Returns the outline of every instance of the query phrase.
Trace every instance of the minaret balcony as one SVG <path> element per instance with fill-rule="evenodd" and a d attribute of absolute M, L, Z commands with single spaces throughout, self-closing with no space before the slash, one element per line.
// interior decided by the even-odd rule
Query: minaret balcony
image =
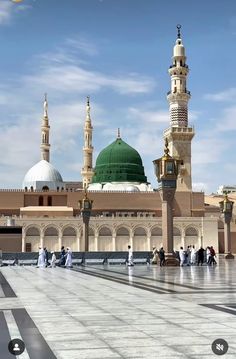
<path fill-rule="evenodd" d="M 176 64 L 173 64 L 169 66 L 170 70 L 172 68 L 180 68 L 181 67 L 189 69 L 188 65 L 186 64 L 185 64 L 181 66 L 177 66 Z"/>
<path fill-rule="evenodd" d="M 170 67 L 168 70 L 170 76 L 187 76 L 189 71 L 189 69 L 183 66 L 172 66 L 174 67 Z"/>
<path fill-rule="evenodd" d="M 174 127 L 172 126 L 163 131 L 164 137 L 169 137 L 170 135 L 172 139 L 175 140 L 192 140 L 192 139 L 194 136 L 195 135 L 194 126 L 190 124 L 188 124 L 188 127 L 177 127 L 179 126 Z"/>
<path fill-rule="evenodd" d="M 167 96 L 171 94 L 175 95 L 179 95 L 186 94 L 190 96 L 191 96 L 191 92 L 187 90 L 183 92 L 178 91 L 174 92 L 170 90 L 170 91 L 167 92 Z"/>

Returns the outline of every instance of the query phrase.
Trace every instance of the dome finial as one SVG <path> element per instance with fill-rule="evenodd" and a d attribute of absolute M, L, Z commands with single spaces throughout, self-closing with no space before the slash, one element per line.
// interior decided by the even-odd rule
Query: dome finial
<path fill-rule="evenodd" d="M 44 96 L 44 117 L 48 117 L 48 104 L 47 97 L 47 93 L 45 93 Z"/>
<path fill-rule="evenodd" d="M 90 120 L 90 96 L 87 96 L 87 110 L 86 108 L 87 116 L 87 120 Z"/>
<path fill-rule="evenodd" d="M 180 28 L 181 30 L 181 25 L 179 24 L 177 24 L 176 28 L 177 26 L 177 38 L 181 39 L 179 38 L 181 38 Z"/>
<path fill-rule="evenodd" d="M 117 133 L 117 139 L 121 139 L 120 132 L 120 128 L 118 128 Z"/>

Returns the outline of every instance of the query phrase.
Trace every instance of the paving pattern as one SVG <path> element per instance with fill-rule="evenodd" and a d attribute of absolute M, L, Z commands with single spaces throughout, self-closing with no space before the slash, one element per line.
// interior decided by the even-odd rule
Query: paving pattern
<path fill-rule="evenodd" d="M 14 357 L 6 351 L 9 338 L 20 338 L 26 343 L 26 350 L 19 359 L 47 359 L 56 358 L 60 359 L 95 358 L 150 358 L 198 358 L 209 359 L 219 357 L 211 351 L 211 343 L 218 338 L 224 338 L 229 344 L 229 350 L 223 357 L 229 359 L 236 359 L 236 261 L 226 261 L 222 259 L 216 267 L 205 267 L 161 268 L 154 266 L 146 266 L 140 265 L 130 268 L 123 266 L 96 266 L 78 267 L 71 270 L 61 268 L 5 267 L 0 268 L 0 340 L 1 354 L 5 349 L 6 359 Z"/>

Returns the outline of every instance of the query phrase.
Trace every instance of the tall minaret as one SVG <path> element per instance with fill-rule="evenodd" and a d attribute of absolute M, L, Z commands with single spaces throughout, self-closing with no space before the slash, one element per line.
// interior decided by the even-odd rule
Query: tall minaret
<path fill-rule="evenodd" d="M 44 105 L 44 115 L 42 120 L 41 131 L 41 147 L 40 145 L 41 151 L 41 160 L 45 160 L 49 162 L 50 162 L 50 153 L 49 134 L 50 128 L 49 124 L 48 113 L 48 107 L 47 94 L 45 94 Z"/>
<path fill-rule="evenodd" d="M 86 114 L 86 118 L 84 128 L 84 145 L 83 149 L 84 155 L 84 164 L 81 172 L 83 183 L 83 188 L 87 188 L 89 184 L 90 184 L 94 173 L 93 170 L 93 164 L 92 160 L 93 160 L 92 156 L 93 156 L 92 135 L 93 128 L 92 126 L 90 114 L 90 104 L 89 95 L 87 98 Z"/>
<path fill-rule="evenodd" d="M 180 30 L 181 26 L 177 24 L 177 39 L 173 51 L 172 64 L 169 69 L 169 73 L 171 77 L 171 89 L 167 94 L 167 99 L 169 103 L 170 123 L 170 128 L 164 131 L 164 138 L 168 138 L 169 147 L 171 156 L 181 160 L 183 163 L 180 167 L 180 173 L 177 180 L 177 191 L 192 191 L 191 166 L 191 141 L 194 136 L 194 129 L 188 123 L 188 102 L 190 98 L 190 91 L 187 90 L 187 77 L 189 70 L 188 66 L 186 63 L 185 49 L 182 42 Z"/>

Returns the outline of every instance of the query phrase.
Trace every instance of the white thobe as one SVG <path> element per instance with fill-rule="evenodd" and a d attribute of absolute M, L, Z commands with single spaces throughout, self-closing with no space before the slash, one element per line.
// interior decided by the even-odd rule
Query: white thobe
<path fill-rule="evenodd" d="M 207 253 L 206 251 L 207 257 L 207 262 L 208 262 L 211 255 L 210 250 L 211 249 L 207 248 Z"/>
<path fill-rule="evenodd" d="M 43 249 L 40 249 L 39 251 L 38 262 L 37 266 L 40 267 L 45 267 L 45 253 Z"/>
<path fill-rule="evenodd" d="M 196 250 L 194 247 L 191 251 L 191 263 L 194 264 L 195 264 L 196 260 Z"/>
<path fill-rule="evenodd" d="M 51 263 L 51 267 L 54 267 L 55 269 L 56 265 L 56 257 L 55 253 L 52 254 Z"/>
<path fill-rule="evenodd" d="M 67 267 L 71 267 L 72 265 L 72 251 L 70 250 L 68 250 L 66 256 L 66 261 L 65 266 Z"/>
<path fill-rule="evenodd" d="M 180 261 L 180 265 L 182 266 L 185 260 L 185 254 L 184 250 L 180 249 L 179 253 Z"/>
<path fill-rule="evenodd" d="M 128 258 L 128 265 L 133 265 L 133 254 L 132 249 L 129 249 Z"/>

